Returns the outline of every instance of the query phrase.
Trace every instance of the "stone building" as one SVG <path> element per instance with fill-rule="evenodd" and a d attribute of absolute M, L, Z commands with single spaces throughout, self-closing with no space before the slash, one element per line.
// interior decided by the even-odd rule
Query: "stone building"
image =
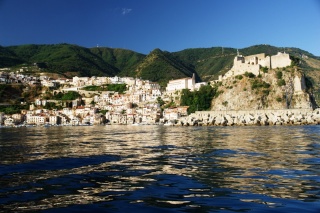
<path fill-rule="evenodd" d="M 276 55 L 271 56 L 271 66 L 270 68 L 272 69 L 286 67 L 291 65 L 291 60 L 289 54 L 285 53 L 284 51 L 284 53 L 278 52 L 278 54 Z"/>
<path fill-rule="evenodd" d="M 268 69 L 272 69 L 286 67 L 291 65 L 291 60 L 289 54 L 285 53 L 278 52 L 278 54 L 276 55 L 271 56 L 267 56 L 263 53 L 253 55 L 245 56 L 239 55 L 239 52 L 237 55 L 234 59 L 233 67 L 223 76 L 219 76 L 219 80 L 221 80 L 232 76 L 241 75 L 245 73 L 246 72 L 250 72 L 256 75 L 259 75 L 261 66 L 262 67 L 267 67 Z"/>

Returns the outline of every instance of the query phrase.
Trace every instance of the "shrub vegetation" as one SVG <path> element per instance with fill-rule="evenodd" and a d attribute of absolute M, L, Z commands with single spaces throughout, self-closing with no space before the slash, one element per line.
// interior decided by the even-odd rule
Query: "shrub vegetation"
<path fill-rule="evenodd" d="M 192 113 L 196 111 L 209 110 L 211 106 L 211 102 L 213 98 L 216 94 L 217 88 L 209 85 L 204 86 L 200 87 L 199 91 L 197 91 L 191 92 L 190 90 L 186 89 L 182 90 L 181 97 L 181 101 L 180 105 L 183 106 L 189 106 L 188 110 L 188 114 Z"/>
<path fill-rule="evenodd" d="M 94 86 L 96 85 L 91 86 L 87 86 L 83 88 L 84 90 L 89 91 L 113 91 L 121 93 L 124 93 L 126 90 L 127 89 L 126 84 L 104 84 L 106 85 L 98 86 Z"/>
<path fill-rule="evenodd" d="M 279 86 L 283 86 L 287 84 L 286 83 L 284 79 L 279 79 L 277 82 L 278 87 Z"/>
<path fill-rule="evenodd" d="M 53 96 L 53 99 L 56 100 L 76 100 L 76 99 L 81 97 L 81 96 L 78 92 L 72 91 L 67 91 L 69 92 L 65 93 L 60 92 Z"/>
<path fill-rule="evenodd" d="M 244 75 L 249 78 L 255 78 L 256 76 L 251 72 L 245 72 L 245 74 Z"/>
<path fill-rule="evenodd" d="M 254 79 L 256 80 L 251 81 L 251 88 L 252 90 L 262 88 L 266 88 L 266 89 L 270 88 L 271 85 L 268 83 L 259 79 Z"/>

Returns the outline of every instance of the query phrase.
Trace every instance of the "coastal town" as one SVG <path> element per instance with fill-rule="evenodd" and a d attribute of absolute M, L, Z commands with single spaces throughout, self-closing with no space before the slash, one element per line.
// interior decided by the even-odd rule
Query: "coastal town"
<path fill-rule="evenodd" d="M 29 68 L 25 67 L 17 71 L 9 73 L 7 69 L 0 72 L 0 84 L 19 84 L 31 86 L 41 86 L 49 89 L 53 94 L 62 93 L 75 92 L 80 94 L 81 98 L 61 102 L 61 101 L 36 98 L 33 103 L 29 105 L 29 110 L 21 110 L 21 113 L 17 113 L 9 115 L 0 112 L 0 126 L 29 126 L 84 125 L 126 124 L 159 124 L 178 119 L 183 116 L 187 116 L 187 106 L 175 107 L 170 107 L 162 110 L 159 102 L 169 102 L 178 97 L 179 93 L 182 89 L 189 89 L 192 91 L 199 89 L 201 85 L 206 85 L 206 82 L 196 83 L 194 74 L 191 78 L 178 79 L 170 81 L 163 92 L 158 83 L 131 77 L 74 77 L 70 79 L 63 78 L 53 79 L 43 75 L 38 77 L 30 75 L 22 74 Z M 113 91 L 89 91 L 84 88 L 93 86 L 102 87 L 109 84 L 125 86 L 125 91 L 121 93 Z M 51 102 L 61 106 L 60 109 L 45 109 L 46 104 Z"/>
<path fill-rule="evenodd" d="M 215 110 L 205 112 L 197 111 L 188 116 L 188 106 L 180 106 L 181 91 L 186 89 L 192 92 L 197 91 L 204 85 L 211 86 L 231 78 L 235 82 L 235 77 L 246 74 L 248 70 L 255 75 L 259 76 L 262 68 L 273 69 L 287 67 L 291 64 L 289 54 L 281 53 L 271 57 L 260 54 L 245 57 L 238 54 L 234 60 L 233 67 L 224 76 L 219 76 L 219 80 L 208 82 L 196 82 L 195 76 L 170 80 L 164 89 L 158 83 L 138 78 L 113 76 L 115 77 L 74 77 L 69 79 L 65 78 L 51 78 L 44 74 L 37 75 L 25 74 L 29 68 L 23 67 L 13 71 L 9 68 L 0 69 L 0 84 L 9 84 L 24 85 L 26 90 L 37 86 L 43 88 L 41 94 L 28 104 L 28 109 L 23 109 L 20 113 L 8 114 L 0 112 L 0 127 L 34 126 L 64 126 L 121 124 L 132 125 L 149 125 L 153 124 L 174 125 L 241 125 L 298 124 L 316 124 L 320 122 L 319 110 L 314 111 L 307 101 L 302 110 L 295 111 L 282 109 L 277 111 L 251 111 L 257 109 L 244 109 L 248 111 L 229 111 L 218 105 Z M 305 96 L 305 81 L 303 76 L 297 75 L 292 78 L 292 90 L 294 94 Z M 79 95 L 76 99 L 64 100 L 50 99 L 44 95 L 48 93 L 61 95 L 69 93 L 75 93 Z M 107 85 L 117 85 L 123 88 L 123 91 L 106 90 Z M 47 105 L 56 106 L 48 109 Z M 27 105 L 24 101 L 20 105 Z"/>

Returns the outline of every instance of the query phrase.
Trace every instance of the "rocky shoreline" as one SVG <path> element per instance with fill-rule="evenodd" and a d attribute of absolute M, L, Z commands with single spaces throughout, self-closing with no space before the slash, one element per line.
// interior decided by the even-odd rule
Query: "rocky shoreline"
<path fill-rule="evenodd" d="M 310 109 L 297 109 L 275 110 L 250 110 L 210 111 L 197 111 L 185 117 L 180 117 L 179 119 L 165 122 L 166 123 L 135 123 L 130 125 L 156 125 L 177 126 L 258 126 L 281 125 L 320 125 L 320 107 L 314 110 Z M 35 127 L 38 125 L 25 125 L 21 125 L 7 126 L 0 126 L 0 128 L 11 127 Z M 45 127 L 54 126 L 89 126 L 87 125 L 40 125 Z M 109 123 L 105 125 L 120 125 L 120 123 L 114 124 Z M 128 125 L 130 124 L 121 124 L 124 125 Z"/>
<path fill-rule="evenodd" d="M 260 126 L 273 125 L 316 125 L 320 124 L 320 108 L 314 110 L 310 109 L 297 109 L 275 110 L 250 110 L 228 111 L 197 111 L 191 114 L 187 117 L 181 118 L 176 123 L 176 125 L 187 126 L 245 126 L 256 125 Z"/>

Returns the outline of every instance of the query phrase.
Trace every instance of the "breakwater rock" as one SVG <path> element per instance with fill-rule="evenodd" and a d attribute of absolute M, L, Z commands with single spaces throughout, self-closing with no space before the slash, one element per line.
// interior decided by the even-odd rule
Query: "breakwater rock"
<path fill-rule="evenodd" d="M 299 125 L 320 124 L 320 109 L 288 109 L 284 110 L 250 110 L 228 111 L 197 111 L 191 114 L 187 117 L 183 117 L 179 119 L 176 125 L 192 125 L 221 126 L 232 126 L 237 125 L 241 126 L 252 125 Z"/>

